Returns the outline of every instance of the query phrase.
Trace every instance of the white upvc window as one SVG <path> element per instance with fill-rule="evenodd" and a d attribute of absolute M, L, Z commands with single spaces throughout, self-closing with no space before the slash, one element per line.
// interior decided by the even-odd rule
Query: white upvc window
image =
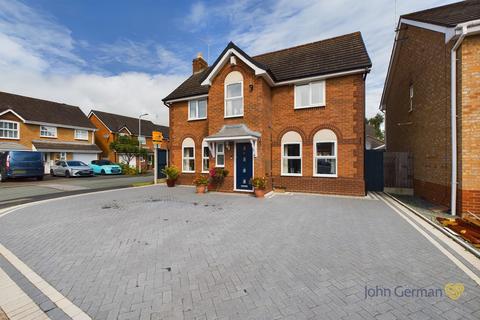
<path fill-rule="evenodd" d="M 281 174 L 284 176 L 302 176 L 302 140 L 300 135 L 297 132 L 291 131 L 284 134 L 282 138 L 281 145 L 282 152 L 281 159 L 282 163 L 281 170 Z"/>
<path fill-rule="evenodd" d="M 88 130 L 75 129 L 74 136 L 76 140 L 88 140 Z"/>
<path fill-rule="evenodd" d="M 19 122 L 7 120 L 0 120 L 0 138 L 9 139 L 19 139 L 20 137 L 20 131 Z"/>
<path fill-rule="evenodd" d="M 206 119 L 207 117 L 207 99 L 201 99 L 197 100 L 190 100 L 188 106 L 189 104 L 188 113 L 188 120 L 197 120 Z"/>
<path fill-rule="evenodd" d="M 244 109 L 243 86 L 243 77 L 241 73 L 237 71 L 231 71 L 226 77 L 224 82 L 225 86 L 224 88 L 225 94 L 225 118 L 234 117 L 240 117 L 244 115 Z"/>
<path fill-rule="evenodd" d="M 60 160 L 64 160 L 63 161 L 67 160 L 67 153 L 65 152 L 60 152 L 60 155 L 59 153 Z"/>
<path fill-rule="evenodd" d="M 40 136 L 43 137 L 56 138 L 57 136 L 57 127 L 47 126 L 42 125 L 41 127 L 40 125 Z"/>
<path fill-rule="evenodd" d="M 314 137 L 314 170 L 313 175 L 319 177 L 337 177 L 337 138 L 334 132 L 327 129 L 323 129 L 316 133 Z"/>
<path fill-rule="evenodd" d="M 302 84 L 295 85 L 294 94 L 294 108 L 296 109 L 316 107 L 321 107 L 325 106 L 325 97 L 326 93 L 325 88 L 325 81 L 324 80 Z"/>
<path fill-rule="evenodd" d="M 209 167 L 210 161 L 209 163 L 210 157 L 210 153 L 208 145 L 206 142 L 203 142 L 202 145 L 202 173 L 208 173 L 209 171 Z"/>
<path fill-rule="evenodd" d="M 225 165 L 225 154 L 224 143 L 217 143 L 216 146 L 216 154 L 215 152 L 216 158 L 216 167 L 224 167 Z"/>
<path fill-rule="evenodd" d="M 194 142 L 192 138 L 185 138 L 182 144 L 182 172 L 187 173 L 194 173 L 195 171 L 195 146 Z"/>
<path fill-rule="evenodd" d="M 139 137 L 138 135 L 138 140 L 141 144 L 142 145 L 146 145 L 146 137 L 141 135 Z"/>

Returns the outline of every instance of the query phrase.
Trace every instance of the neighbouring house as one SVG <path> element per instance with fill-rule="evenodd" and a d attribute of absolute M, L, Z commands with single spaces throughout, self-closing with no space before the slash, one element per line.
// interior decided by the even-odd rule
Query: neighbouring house
<path fill-rule="evenodd" d="M 2 92 L 0 92 L 0 151 L 17 150 L 30 150 L 43 152 L 45 167 L 45 173 L 49 173 L 51 165 L 57 160 L 80 160 L 88 163 L 92 160 L 98 159 L 98 155 L 101 151 L 95 143 L 94 136 L 95 128 L 79 107 L 28 97 Z"/>
<path fill-rule="evenodd" d="M 152 132 L 157 131 L 162 132 L 165 141 L 158 147 L 162 149 L 167 149 L 167 142 L 169 135 L 169 127 L 155 124 L 149 120 L 141 119 L 139 128 L 139 118 L 136 118 L 94 110 L 91 110 L 88 116 L 89 120 L 97 129 L 95 133 L 96 142 L 102 151 L 101 158 L 109 160 L 116 163 L 120 162 L 125 163 L 129 161 L 126 158 L 110 149 L 110 143 L 114 141 L 121 135 L 125 135 L 137 138 L 141 143 L 142 147 L 147 150 L 147 159 L 139 159 L 139 157 L 134 157 L 128 165 L 138 168 L 141 164 L 143 168 L 150 169 L 153 167 L 154 151 L 154 145 L 152 139 Z M 142 131 L 139 134 L 139 129 Z"/>
<path fill-rule="evenodd" d="M 400 16 L 391 58 L 380 107 L 386 114 L 386 150 L 394 152 L 410 152 L 413 156 L 414 194 L 435 203 L 449 206 L 453 214 L 469 211 L 480 213 L 480 36 L 480 0 L 460 2 Z"/>
<path fill-rule="evenodd" d="M 385 147 L 385 142 L 377 137 L 375 132 L 375 128 L 371 125 L 366 123 L 365 128 L 365 149 L 368 150 L 383 150 Z"/>
<path fill-rule="evenodd" d="M 356 195 L 365 195 L 364 169 L 365 78 L 371 67 L 371 62 L 360 33 L 354 33 L 254 56 L 250 56 L 231 41 L 211 66 L 199 55 L 193 62 L 193 74 L 163 100 L 170 112 L 170 145 L 171 163 L 181 169 L 180 184 L 191 184 L 196 175 L 208 173 L 209 169 L 220 167 L 230 171 L 219 190 L 252 192 L 252 185 L 250 179 L 257 176 L 267 178 L 267 189 L 280 188 L 290 191 Z"/>

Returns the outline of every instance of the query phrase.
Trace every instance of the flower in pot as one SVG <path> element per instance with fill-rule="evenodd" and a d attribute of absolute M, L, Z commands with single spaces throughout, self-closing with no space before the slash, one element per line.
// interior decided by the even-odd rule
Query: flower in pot
<path fill-rule="evenodd" d="M 223 183 L 226 176 L 228 176 L 229 171 L 223 168 L 212 168 L 209 172 L 209 190 L 218 189 Z"/>
<path fill-rule="evenodd" d="M 262 198 L 264 197 L 266 185 L 267 181 L 265 177 L 255 177 L 251 179 L 251 182 L 254 188 L 254 192 L 256 197 L 258 198 Z"/>
<path fill-rule="evenodd" d="M 207 176 L 201 175 L 197 177 L 196 177 L 193 182 L 196 186 L 196 192 L 200 194 L 202 194 L 206 192 L 206 188 L 209 182 L 209 180 Z"/>
<path fill-rule="evenodd" d="M 175 185 L 176 180 L 177 180 L 180 173 L 179 169 L 174 166 L 168 166 L 163 169 L 162 168 L 162 173 L 166 175 L 167 180 L 166 180 L 168 188 L 169 187 L 174 187 Z"/>

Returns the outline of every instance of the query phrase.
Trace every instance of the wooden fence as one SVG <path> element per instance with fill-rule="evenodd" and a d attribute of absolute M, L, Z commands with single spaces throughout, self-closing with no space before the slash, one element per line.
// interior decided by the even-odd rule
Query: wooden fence
<path fill-rule="evenodd" d="M 413 188 L 413 157 L 411 153 L 405 152 L 384 152 L 384 188 Z"/>

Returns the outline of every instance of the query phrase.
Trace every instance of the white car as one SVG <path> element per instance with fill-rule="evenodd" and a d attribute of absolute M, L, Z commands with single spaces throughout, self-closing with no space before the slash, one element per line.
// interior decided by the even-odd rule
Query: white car
<path fill-rule="evenodd" d="M 81 161 L 75 160 L 69 160 L 67 161 L 62 160 L 54 162 L 56 163 L 52 166 L 50 172 L 51 176 L 64 176 L 68 178 L 70 177 L 89 176 L 93 176 L 93 170 L 88 165 Z"/>

